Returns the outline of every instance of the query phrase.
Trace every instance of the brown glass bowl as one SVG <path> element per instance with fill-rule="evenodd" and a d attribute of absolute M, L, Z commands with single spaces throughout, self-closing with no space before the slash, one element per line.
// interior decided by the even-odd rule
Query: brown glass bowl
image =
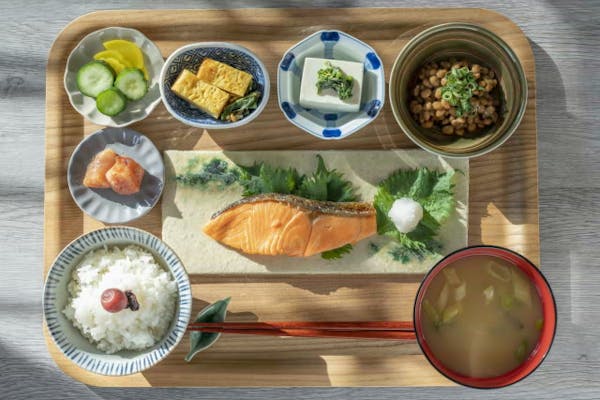
<path fill-rule="evenodd" d="M 527 83 L 523 69 L 516 55 L 508 45 L 494 33 L 477 25 L 462 23 L 447 23 L 430 28 L 420 33 L 407 43 L 398 56 L 393 65 L 389 85 L 390 102 L 395 119 L 408 137 L 419 146 L 428 151 L 446 157 L 463 158 L 479 156 L 495 149 L 505 142 L 515 131 L 519 125 L 525 112 L 527 100 Z M 426 63 L 440 61 L 448 58 L 465 59 L 491 68 L 496 73 L 499 85 L 494 89 L 500 101 L 499 117 L 497 122 L 475 135 L 462 137 L 442 134 L 439 128 L 423 128 L 412 116 L 409 109 L 410 93 L 416 83 L 416 72 Z"/>

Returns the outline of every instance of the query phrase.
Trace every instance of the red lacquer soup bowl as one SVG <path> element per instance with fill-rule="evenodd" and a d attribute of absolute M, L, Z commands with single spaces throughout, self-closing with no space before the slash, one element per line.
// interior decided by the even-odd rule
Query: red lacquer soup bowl
<path fill-rule="evenodd" d="M 474 246 L 458 250 L 448 255 L 437 263 L 424 278 L 417 293 L 414 309 L 413 319 L 417 341 L 428 361 L 442 374 L 453 381 L 462 385 L 477 388 L 498 388 L 510 385 L 523 379 L 529 375 L 542 363 L 549 351 L 555 335 L 557 321 L 555 300 L 549 284 L 538 268 L 531 262 L 523 256 L 504 248 L 493 246 Z M 521 269 L 534 285 L 541 302 L 544 323 L 537 342 L 534 348 L 527 359 L 517 367 L 500 376 L 481 378 L 466 376 L 453 371 L 440 362 L 432 352 L 423 333 L 421 315 L 422 302 L 432 280 L 446 267 L 461 259 L 473 256 L 489 256 L 504 259 Z"/>

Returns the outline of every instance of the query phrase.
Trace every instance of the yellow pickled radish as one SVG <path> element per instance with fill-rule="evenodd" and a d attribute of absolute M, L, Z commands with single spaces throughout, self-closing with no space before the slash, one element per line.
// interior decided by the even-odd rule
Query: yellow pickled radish
<path fill-rule="evenodd" d="M 143 54 L 139 47 L 135 43 L 125 40 L 120 39 L 117 39 L 104 42 L 103 45 L 107 50 L 119 52 L 123 58 L 125 58 L 131 65 L 133 67 L 139 68 L 144 73 L 144 77 L 148 80 L 148 75 L 147 71 L 145 67 Z"/>
<path fill-rule="evenodd" d="M 110 57 L 101 57 L 99 58 L 95 58 L 96 60 L 100 60 L 105 62 L 110 65 L 110 66 L 114 71 L 118 75 L 123 69 L 128 68 L 118 60 L 114 58 Z"/>
<path fill-rule="evenodd" d="M 94 55 L 94 60 L 102 60 L 110 64 L 110 62 L 106 59 L 115 59 L 118 63 L 122 64 L 124 68 L 129 67 L 135 66 L 119 52 L 112 50 L 105 50 L 99 52 Z M 117 72 L 119 71 L 114 71 Z"/>

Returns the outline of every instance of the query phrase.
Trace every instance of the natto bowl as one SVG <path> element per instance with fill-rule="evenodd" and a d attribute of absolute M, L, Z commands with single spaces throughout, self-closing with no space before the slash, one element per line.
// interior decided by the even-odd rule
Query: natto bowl
<path fill-rule="evenodd" d="M 418 34 L 406 44 L 394 62 L 389 83 L 389 94 L 392 111 L 397 122 L 405 133 L 415 144 L 434 154 L 452 158 L 465 158 L 483 155 L 501 146 L 516 131 L 525 113 L 528 93 L 526 77 L 522 66 L 515 52 L 502 39 L 492 32 L 478 25 L 462 23 L 447 23 L 430 28 Z M 442 134 L 438 129 L 421 127 L 413 118 L 409 109 L 410 93 L 415 84 L 416 73 L 425 63 L 441 61 L 448 58 L 465 59 L 491 68 L 497 75 L 498 85 L 495 90 L 500 102 L 499 120 L 479 134 L 471 137 L 463 137 Z"/>

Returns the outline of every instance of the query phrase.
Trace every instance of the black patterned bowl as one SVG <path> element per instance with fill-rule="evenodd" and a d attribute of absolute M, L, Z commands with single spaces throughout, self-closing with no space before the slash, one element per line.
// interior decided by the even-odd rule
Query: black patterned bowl
<path fill-rule="evenodd" d="M 221 129 L 238 127 L 247 124 L 258 116 L 265 107 L 268 101 L 270 89 L 269 77 L 266 68 L 256 55 L 249 50 L 236 44 L 220 42 L 204 42 L 183 46 L 171 54 L 162 68 L 160 80 L 160 89 L 162 100 L 170 114 L 181 122 L 191 126 L 208 129 Z M 210 58 L 246 72 L 252 75 L 255 87 L 262 94 L 257 108 L 245 117 L 237 121 L 233 122 L 216 119 L 180 98 L 170 88 L 184 68 L 196 73 L 200 65 L 205 58 Z"/>

